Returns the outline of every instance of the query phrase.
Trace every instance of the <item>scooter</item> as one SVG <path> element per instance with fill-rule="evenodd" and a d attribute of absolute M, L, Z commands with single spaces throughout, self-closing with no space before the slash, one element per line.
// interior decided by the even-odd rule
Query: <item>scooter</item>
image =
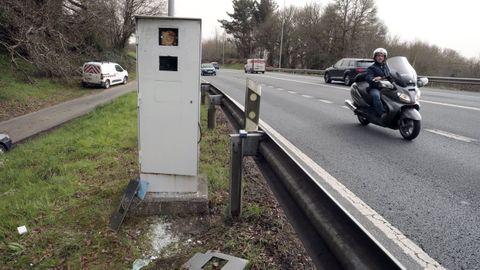
<path fill-rule="evenodd" d="M 376 125 L 393 129 L 398 129 L 403 138 L 407 140 L 413 140 L 419 135 L 421 128 L 421 122 L 422 118 L 419 112 L 420 108 L 419 100 L 421 95 L 420 88 L 428 84 L 428 78 L 424 77 L 417 78 L 416 72 L 405 57 L 398 56 L 390 58 L 387 61 L 391 74 L 391 78 L 384 78 L 379 82 L 382 102 L 386 111 L 386 115 L 380 117 L 375 114 L 373 108 L 372 97 L 368 94 L 367 89 L 369 85 L 365 78 L 367 73 L 362 73 L 356 76 L 350 91 L 352 100 L 345 100 L 345 105 L 352 110 L 357 117 L 361 125 L 365 126 L 371 123 Z"/>

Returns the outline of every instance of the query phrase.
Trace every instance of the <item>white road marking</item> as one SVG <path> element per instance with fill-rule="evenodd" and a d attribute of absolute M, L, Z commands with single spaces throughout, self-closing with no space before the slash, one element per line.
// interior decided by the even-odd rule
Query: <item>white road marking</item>
<path fill-rule="evenodd" d="M 265 75 L 261 77 L 264 77 L 271 78 L 275 79 L 288 81 L 295 82 L 312 85 L 317 85 L 325 87 L 338 89 L 345 90 L 349 91 L 350 89 L 349 88 L 337 87 L 329 85 L 327 85 L 323 83 L 317 83 L 302 81 L 289 79 L 281 78 L 270 76 Z"/>
<path fill-rule="evenodd" d="M 293 91 L 288 91 L 288 93 L 293 94 L 297 94 L 297 92 Z"/>
<path fill-rule="evenodd" d="M 328 100 L 318 99 L 318 101 L 329 104 L 335 103 L 333 102 Z"/>
<path fill-rule="evenodd" d="M 450 104 L 446 103 L 437 102 L 424 100 L 420 100 L 420 103 L 425 102 L 423 103 L 427 103 L 439 105 L 453 107 L 459 108 L 472 110 L 479 111 L 480 111 L 480 108 L 466 106 Z"/>
<path fill-rule="evenodd" d="M 285 90 L 282 88 L 277 88 L 277 90 L 281 91 Z"/>
<path fill-rule="evenodd" d="M 342 106 L 340 107 L 347 109 L 351 109 L 346 106 Z"/>
<path fill-rule="evenodd" d="M 465 142 L 476 142 L 477 140 L 475 139 L 463 136 L 448 132 L 434 129 L 433 130 L 429 129 L 425 129 L 425 131 L 440 135 L 453 139 Z"/>
<path fill-rule="evenodd" d="M 320 166 L 307 156 L 295 146 L 266 123 L 260 119 L 260 125 L 262 129 L 272 135 L 272 139 L 280 144 L 282 148 L 286 147 L 289 151 L 302 161 L 319 176 L 324 179 L 327 184 L 336 191 L 344 198 L 351 202 L 352 206 L 362 213 L 367 219 L 390 239 L 402 250 L 425 269 L 445 269 L 426 253 L 417 245 L 409 239 L 400 231 L 392 225 L 379 214 L 365 203 L 336 179 Z M 225 94 L 237 107 L 244 111 L 244 106 Z"/>
<path fill-rule="evenodd" d="M 330 85 L 323 83 L 315 83 L 297 80 L 287 79 L 264 75 L 263 77 L 266 77 L 275 79 L 288 81 L 295 82 L 312 85 L 318 85 L 324 87 L 330 88 L 339 89 L 346 91 L 350 91 L 350 88 L 338 87 Z M 480 108 L 467 106 L 458 105 L 446 103 L 437 102 L 425 100 L 420 100 L 420 102 L 422 102 L 439 105 L 452 107 L 466 109 L 478 111 L 480 111 Z"/>
<path fill-rule="evenodd" d="M 405 236 L 402 232 L 392 225 L 379 214 L 359 198 L 352 192 L 324 169 L 316 163 L 290 142 L 262 120 L 260 120 L 260 124 L 263 130 L 267 132 L 273 136 L 273 139 L 281 144 L 302 161 L 328 184 L 332 188 L 345 199 L 350 202 L 353 206 L 375 226 L 381 231 L 402 250 L 421 266 L 425 269 L 444 269 L 441 265 L 426 253 L 416 244 Z M 317 183 L 321 188 L 321 183 Z M 351 219 L 355 219 L 352 215 Z"/>
<path fill-rule="evenodd" d="M 313 98 L 313 96 L 307 95 L 301 95 L 302 97 L 309 98 Z"/>

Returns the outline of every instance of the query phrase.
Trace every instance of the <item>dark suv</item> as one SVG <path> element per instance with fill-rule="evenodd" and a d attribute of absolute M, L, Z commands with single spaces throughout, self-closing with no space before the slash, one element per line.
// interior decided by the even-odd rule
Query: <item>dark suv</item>
<path fill-rule="evenodd" d="M 324 78 L 326 83 L 331 83 L 332 80 L 338 80 L 343 81 L 345 85 L 350 86 L 353 82 L 353 80 L 357 74 L 365 72 L 368 67 L 373 64 L 374 61 L 371 59 L 347 58 L 343 58 L 331 67 L 327 68 L 325 71 Z"/>

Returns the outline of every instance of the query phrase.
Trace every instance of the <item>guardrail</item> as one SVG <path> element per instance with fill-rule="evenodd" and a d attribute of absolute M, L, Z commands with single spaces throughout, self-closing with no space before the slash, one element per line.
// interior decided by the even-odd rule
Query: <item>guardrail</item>
<path fill-rule="evenodd" d="M 427 77 L 429 80 L 429 82 L 433 82 L 451 84 L 476 85 L 480 85 L 480 78 L 470 78 L 448 77 L 431 76 L 425 75 L 419 75 L 419 77 Z M 276 72 L 284 72 L 296 74 L 314 74 L 323 75 L 326 70 L 303 69 L 297 69 L 277 68 L 267 67 L 266 70 Z"/>
<path fill-rule="evenodd" d="M 294 73 L 294 74 L 298 73 L 299 74 L 314 74 L 323 75 L 325 71 L 325 70 L 304 69 L 295 69 L 279 68 L 267 67 L 266 69 L 267 71 L 280 72 Z"/>
<path fill-rule="evenodd" d="M 478 78 L 466 78 L 450 77 L 446 77 L 426 76 L 419 76 L 422 77 L 427 77 L 429 80 L 429 82 L 436 82 L 441 83 L 456 84 L 475 85 L 480 85 L 480 79 Z"/>
<path fill-rule="evenodd" d="M 277 142 L 277 138 L 267 130 L 260 126 L 265 135 L 259 143 L 258 148 L 258 153 L 255 160 L 276 196 L 311 257 L 318 269 L 406 269 L 403 265 L 395 258 L 378 242 L 354 219 L 344 209 L 328 192 L 316 183 L 315 179 L 288 154 Z M 244 128 L 244 110 L 235 101 L 213 86 L 208 84 L 202 84 L 202 90 L 208 87 L 208 92 L 213 95 L 222 95 L 221 107 L 227 117 L 236 129 Z"/>

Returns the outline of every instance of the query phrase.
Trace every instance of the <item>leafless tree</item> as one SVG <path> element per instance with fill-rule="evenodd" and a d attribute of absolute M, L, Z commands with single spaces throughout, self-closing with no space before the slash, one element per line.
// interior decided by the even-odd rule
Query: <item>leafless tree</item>
<path fill-rule="evenodd" d="M 123 49 L 126 45 L 130 36 L 135 32 L 134 17 L 136 15 L 159 15 L 165 12 L 166 5 L 165 1 L 151 0 L 111 0 L 110 4 L 111 8 L 110 9 L 112 13 L 111 20 L 111 27 L 109 35 L 112 39 L 112 44 L 115 49 Z"/>
<path fill-rule="evenodd" d="M 337 8 L 337 13 L 340 18 L 340 22 L 341 36 L 338 44 L 341 49 L 342 55 L 347 56 L 358 55 L 366 52 L 366 46 L 361 46 L 370 40 L 377 40 L 377 42 L 382 42 L 384 38 L 382 31 L 383 25 L 378 22 L 377 11 L 373 0 L 336 0 L 335 5 Z"/>
<path fill-rule="evenodd" d="M 202 62 L 217 62 L 220 64 L 230 64 L 238 62 L 239 56 L 238 51 L 236 47 L 234 42 L 232 42 L 233 38 L 225 33 L 217 33 L 213 38 L 202 41 Z"/>
<path fill-rule="evenodd" d="M 152 15 L 159 14 L 165 7 L 165 0 L 72 0 L 5 0 L 0 7 L 0 46 L 10 54 L 12 62 L 19 70 L 18 58 L 33 64 L 42 75 L 53 77 L 68 77 L 77 71 L 81 61 L 101 58 L 108 51 L 120 51 L 124 49 L 134 30 L 134 15 L 139 14 Z"/>

